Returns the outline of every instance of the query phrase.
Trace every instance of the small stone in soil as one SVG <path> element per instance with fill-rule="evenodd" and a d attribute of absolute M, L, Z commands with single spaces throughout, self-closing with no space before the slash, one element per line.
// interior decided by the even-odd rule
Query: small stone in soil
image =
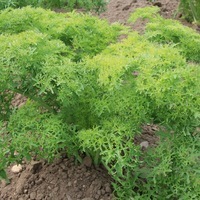
<path fill-rule="evenodd" d="M 74 181 L 74 186 L 76 186 L 77 182 L 77 180 Z"/>
<path fill-rule="evenodd" d="M 27 194 L 28 192 L 28 190 L 26 188 L 24 191 L 24 194 Z"/>
<path fill-rule="evenodd" d="M 67 185 L 69 187 L 73 186 L 71 185 L 73 184 L 69 181 Z"/>
<path fill-rule="evenodd" d="M 148 141 L 144 141 L 140 143 L 141 148 L 148 148 L 149 146 L 149 142 Z"/>
<path fill-rule="evenodd" d="M 48 186 L 47 188 L 48 190 L 52 190 L 51 186 Z"/>
<path fill-rule="evenodd" d="M 22 165 L 20 164 L 18 165 L 14 165 L 11 169 L 12 172 L 16 174 L 22 171 Z"/>

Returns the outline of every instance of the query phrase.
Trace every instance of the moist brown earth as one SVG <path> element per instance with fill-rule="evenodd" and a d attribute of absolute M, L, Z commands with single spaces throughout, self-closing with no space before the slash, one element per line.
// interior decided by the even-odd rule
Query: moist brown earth
<path fill-rule="evenodd" d="M 102 166 L 95 168 L 91 162 L 90 157 L 85 157 L 83 164 L 76 164 L 73 158 L 61 158 L 56 160 L 50 164 L 43 161 L 34 161 L 28 162 L 24 161 L 22 164 L 22 171 L 18 173 L 14 173 L 10 170 L 12 166 L 8 167 L 7 171 L 9 180 L 9 184 L 5 181 L 1 181 L 0 186 L 0 200 L 109 200 L 113 199 L 113 193 L 111 184 L 112 180 L 105 168 Z M 136 8 L 143 7 L 150 5 L 159 6 L 161 9 L 161 15 L 167 18 L 174 17 L 176 13 L 179 1 L 180 0 L 163 0 L 155 1 L 152 3 L 146 0 L 111 0 L 107 7 L 106 12 L 102 13 L 99 17 L 107 19 L 110 23 L 119 22 L 123 24 L 127 24 L 127 20 L 132 12 L 134 12 Z M 143 133 L 135 139 L 135 144 L 139 146 L 142 142 L 151 146 L 156 145 L 158 139 L 155 135 L 155 131 L 157 131 L 158 127 L 154 125 L 147 125 L 143 127 Z M 24 103 L 26 99 L 17 94 L 15 100 L 13 100 L 12 104 L 17 107 Z M 144 22 L 139 22 L 133 27 L 137 30 L 143 30 Z"/>
<path fill-rule="evenodd" d="M 96 169 L 91 165 L 91 161 L 89 157 L 86 157 L 81 165 L 76 165 L 73 158 L 69 159 L 65 158 L 55 160 L 53 164 L 49 164 L 43 161 L 31 161 L 31 163 L 23 162 L 22 167 L 23 169 L 21 173 L 16 174 L 11 171 L 11 167 L 9 167 L 7 171 L 9 176 L 10 184 L 6 183 L 6 181 L 2 181 L 0 188 L 0 200 L 9 200 L 13 199 L 18 200 L 81 200 L 93 200 L 98 199 L 111 200 L 112 198 L 111 178 L 103 167 Z"/>
<path fill-rule="evenodd" d="M 152 5 L 160 7 L 162 16 L 169 18 L 173 17 L 176 13 L 179 2 L 179 0 L 158 0 L 160 1 L 153 0 L 152 4 L 150 1 L 146 0 L 111 0 L 107 7 L 107 11 L 101 14 L 101 17 L 104 18 L 108 19 L 111 23 L 114 22 L 119 22 L 125 24 L 126 24 L 127 20 L 132 12 L 133 12 L 138 8 L 139 8 Z"/>

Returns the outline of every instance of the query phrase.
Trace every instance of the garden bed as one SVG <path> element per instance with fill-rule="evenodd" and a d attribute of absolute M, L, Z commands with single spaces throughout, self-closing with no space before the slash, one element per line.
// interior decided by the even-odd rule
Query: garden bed
<path fill-rule="evenodd" d="M 8 181 L 2 181 L 0 184 L 0 199 L 5 200 L 40 200 L 44 199 L 49 200 L 113 200 L 114 198 L 112 183 L 112 179 L 107 170 L 102 164 L 96 167 L 89 156 L 85 155 L 82 155 L 83 160 L 82 164 L 75 162 L 74 158 L 67 158 L 64 154 L 63 157 L 57 159 L 52 163 L 50 164 L 43 160 L 41 161 L 32 160 L 31 162 L 23 161 L 21 165 L 22 168 L 17 172 L 12 171 L 13 164 L 7 169 L 8 177 Z M 99 16 L 106 19 L 111 23 L 118 22 L 127 26 L 127 21 L 131 14 L 138 8 L 152 5 L 160 7 L 161 11 L 160 14 L 166 18 L 173 18 L 177 10 L 179 0 L 162 0 L 151 3 L 145 0 L 111 0 L 107 7 L 106 11 Z M 155 146 L 159 139 L 159 137 L 154 133 L 159 130 L 158 126 L 147 124 L 143 126 L 142 134 L 136 138 L 133 139 L 136 145 L 146 151 L 153 146 Z M 26 99 L 18 94 L 12 102 L 14 106 L 18 106 L 22 105 Z M 143 21 L 139 21 L 131 27 L 135 30 L 143 32 L 145 22 Z M 197 29 L 199 28 L 184 22 L 182 22 Z M 134 76 L 138 76 L 137 72 L 135 72 Z M 176 18 L 180 17 L 177 12 Z"/>

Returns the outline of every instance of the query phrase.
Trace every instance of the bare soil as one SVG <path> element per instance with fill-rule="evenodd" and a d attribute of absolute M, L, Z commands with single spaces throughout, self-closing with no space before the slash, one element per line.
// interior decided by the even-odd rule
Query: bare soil
<path fill-rule="evenodd" d="M 161 0 L 157 1 L 155 0 L 152 2 L 151 2 L 147 0 L 111 0 L 107 7 L 107 11 L 101 14 L 101 17 L 104 18 L 108 19 L 111 23 L 114 22 L 119 22 L 125 24 L 127 23 L 127 19 L 129 18 L 130 14 L 134 12 L 137 8 L 140 8 L 153 5 L 155 6 L 159 6 L 161 8 L 161 12 L 162 16 L 167 17 L 165 18 L 170 18 L 174 16 L 177 10 L 178 4 L 179 4 L 179 0 Z"/>
<path fill-rule="evenodd" d="M 111 178 L 103 167 L 96 169 L 92 166 L 91 161 L 89 157 L 85 157 L 83 164 L 79 165 L 76 165 L 73 158 L 69 159 L 67 158 L 63 158 L 55 160 L 53 164 L 49 164 L 43 161 L 32 161 L 29 163 L 23 162 L 22 166 L 23 168 L 22 172 L 16 174 L 11 171 L 11 165 L 7 170 L 10 182 L 10 184 L 6 183 L 6 181 L 2 181 L 0 188 L 0 200 L 9 200 L 13 199 L 18 200 L 27 200 L 31 199 L 42 200 L 88 200 L 98 199 L 111 200 L 112 198 Z"/>
<path fill-rule="evenodd" d="M 1 181 L 0 186 L 0 199 L 3 200 L 109 200 L 113 199 L 113 193 L 111 184 L 112 180 L 103 166 L 96 168 L 93 165 L 89 157 L 85 157 L 83 164 L 75 164 L 75 163 L 73 158 L 61 158 L 54 161 L 53 163 L 49 164 L 44 161 L 34 161 L 28 162 L 24 161 L 22 164 L 22 171 L 18 173 L 13 173 L 11 170 L 11 165 L 7 170 L 10 182 L 6 184 L 6 181 Z M 177 10 L 179 0 L 163 0 L 155 1 L 152 3 L 146 0 L 111 0 L 107 7 L 106 12 L 102 13 L 99 17 L 107 19 L 110 23 L 117 22 L 124 24 L 126 24 L 130 15 L 136 8 L 143 7 L 150 5 L 159 6 L 161 9 L 161 13 L 164 17 L 169 18 L 173 17 Z M 143 127 L 143 134 L 135 139 L 135 144 L 140 145 L 142 141 L 148 142 L 149 146 L 155 145 L 158 139 L 155 135 L 157 127 L 153 125 L 147 125 Z M 20 106 L 24 102 L 24 98 L 17 95 L 16 99 L 11 103 L 16 106 Z M 144 26 L 143 22 L 139 22 L 133 27 L 137 30 L 142 30 Z"/>

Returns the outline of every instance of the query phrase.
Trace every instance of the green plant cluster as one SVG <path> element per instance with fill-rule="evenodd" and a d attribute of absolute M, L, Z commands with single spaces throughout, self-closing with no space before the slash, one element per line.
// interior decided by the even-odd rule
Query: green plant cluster
<path fill-rule="evenodd" d="M 200 61 L 200 39 L 199 34 L 191 29 L 191 28 L 184 26 L 178 21 L 170 19 L 165 19 L 161 17 L 158 13 L 160 8 L 156 7 L 147 7 L 143 9 L 137 9 L 137 11 L 133 14 L 132 15 L 129 20 L 130 22 L 134 22 L 139 18 L 148 20 L 146 27 L 144 36 L 149 40 L 151 41 L 160 43 L 165 44 L 169 44 L 176 45 L 176 48 L 178 48 L 186 59 L 188 60 L 186 61 L 194 61 L 199 63 Z"/>
<path fill-rule="evenodd" d="M 194 139 L 189 136 L 183 137 L 179 134 L 166 135 L 166 133 L 162 133 L 159 135 L 161 139 L 159 145 L 153 151 L 149 150 L 144 158 L 144 163 L 149 163 L 146 165 L 141 167 L 136 170 L 140 177 L 144 179 L 137 184 L 143 186 L 138 188 L 138 193 L 143 195 L 138 195 L 140 199 L 151 199 L 153 196 L 153 199 L 193 199 L 195 200 L 199 198 L 200 191 L 199 184 L 199 176 L 200 178 L 199 169 L 199 158 L 200 144 L 199 135 Z M 145 178 L 148 182 L 148 184 L 145 183 Z M 149 191 L 146 194 L 142 191 Z"/>
<path fill-rule="evenodd" d="M 21 8 L 27 6 L 37 7 L 50 8 L 54 9 L 55 8 L 65 8 L 66 10 L 81 9 L 86 9 L 87 11 L 92 10 L 96 11 L 97 12 L 101 12 L 105 10 L 105 7 L 107 3 L 107 1 L 103 0 L 62 0 L 0 0 L 0 10 L 2 10 L 9 7 L 16 8 Z"/>
<path fill-rule="evenodd" d="M 183 17 L 190 22 L 194 22 L 198 24 L 199 26 L 200 24 L 200 1 L 198 0 L 180 0 L 179 8 L 179 12 L 180 10 L 183 14 Z"/>
<path fill-rule="evenodd" d="M 106 22 L 92 16 L 74 13 L 58 14 L 40 8 L 36 9 L 28 7 L 14 10 L 10 9 L 0 12 L 0 71 L 0 102 L 2 106 L 0 114 L 1 127 L 0 154 L 0 176 L 5 177 L 5 167 L 13 162 L 19 162 L 24 158 L 29 159 L 33 156 L 50 160 L 64 152 L 69 156 L 73 156 L 81 162 L 83 154 L 89 155 L 96 166 L 103 164 L 112 176 L 114 181 L 113 185 L 116 196 L 120 199 L 197 199 L 200 195 L 200 175 L 198 167 L 200 163 L 200 142 L 199 138 L 200 114 L 200 60 L 199 56 L 200 35 L 191 29 L 185 27 L 172 20 L 165 20 L 157 14 L 155 8 L 145 8 L 134 13 L 131 18 L 132 22 L 140 17 L 149 18 L 145 34 L 141 36 L 127 27 L 116 24 L 110 25 Z M 157 133 L 160 140 L 156 147 L 149 148 L 146 152 L 142 152 L 140 146 L 134 144 L 134 138 L 141 133 L 141 126 L 147 123 L 154 123 L 166 128 L 161 132 Z M 13 107 L 11 103 L 17 93 L 29 98 L 23 107 L 17 108 Z M 150 28 L 152 24 L 160 28 L 158 34 Z M 119 36 L 126 34 L 124 39 L 120 41 Z M 184 39 L 192 37 L 188 44 Z M 167 23 L 167 27 L 161 26 L 162 23 Z M 177 23 L 180 29 L 173 28 Z M 13 154 L 17 151 L 18 155 Z"/>

